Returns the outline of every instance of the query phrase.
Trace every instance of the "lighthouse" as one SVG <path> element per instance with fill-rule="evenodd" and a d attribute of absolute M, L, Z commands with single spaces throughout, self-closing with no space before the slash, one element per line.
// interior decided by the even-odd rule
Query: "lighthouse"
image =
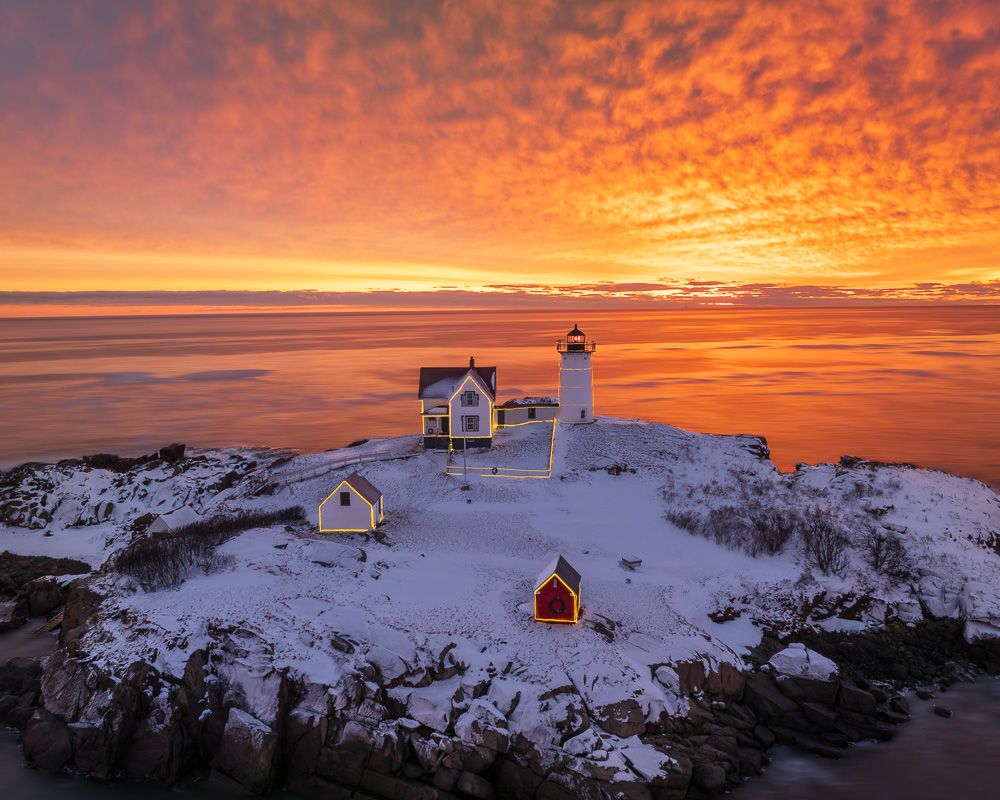
<path fill-rule="evenodd" d="M 559 421 L 570 424 L 583 424 L 593 422 L 593 390 L 591 364 L 592 354 L 596 348 L 596 343 L 587 341 L 584 333 L 575 325 L 565 339 L 557 341 L 557 350 L 561 356 L 560 374 Z"/>

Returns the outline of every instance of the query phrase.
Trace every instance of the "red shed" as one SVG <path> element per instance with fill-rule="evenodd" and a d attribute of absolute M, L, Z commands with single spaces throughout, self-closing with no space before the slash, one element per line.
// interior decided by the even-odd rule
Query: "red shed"
<path fill-rule="evenodd" d="M 538 577 L 534 594 L 535 616 L 537 622 L 576 623 L 580 617 L 581 575 L 560 555 L 546 567 Z"/>

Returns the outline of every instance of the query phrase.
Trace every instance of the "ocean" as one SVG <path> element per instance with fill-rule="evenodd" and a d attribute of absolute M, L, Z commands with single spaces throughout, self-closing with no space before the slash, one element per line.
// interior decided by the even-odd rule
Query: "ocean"
<path fill-rule="evenodd" d="M 734 308 L 566 312 L 454 311 L 313 313 L 14 319 L 0 320 L 0 469 L 30 460 L 53 460 L 99 452 L 139 455 L 176 441 L 200 448 L 252 444 L 314 452 L 343 446 L 354 440 L 420 433 L 416 391 L 419 366 L 465 365 L 470 357 L 498 369 L 498 399 L 559 393 L 556 341 L 576 324 L 598 345 L 594 358 L 595 414 L 659 421 L 690 430 L 724 434 L 751 433 L 767 437 L 775 464 L 786 471 L 799 462 L 835 461 L 845 454 L 938 468 L 1000 486 L 1000 307 L 943 307 L 768 309 Z"/>

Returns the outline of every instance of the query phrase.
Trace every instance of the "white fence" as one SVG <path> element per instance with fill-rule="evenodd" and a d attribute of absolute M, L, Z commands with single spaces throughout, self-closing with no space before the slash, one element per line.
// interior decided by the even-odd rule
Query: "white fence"
<path fill-rule="evenodd" d="M 227 499 L 250 496 L 269 484 L 288 485 L 315 478 L 344 467 L 362 463 L 386 460 L 405 456 L 393 456 L 389 448 L 355 454 L 347 454 L 307 467 L 285 471 L 277 470 L 272 472 L 269 468 L 265 467 L 248 476 L 239 491 L 230 495 Z"/>
<path fill-rule="evenodd" d="M 377 461 L 387 460 L 393 457 L 389 449 L 383 449 L 355 455 L 349 454 L 335 459 L 331 459 L 310 467 L 301 468 L 293 471 L 285 471 L 272 473 L 271 480 L 287 485 L 319 477 L 337 469 L 356 464 Z"/>
<path fill-rule="evenodd" d="M 550 478 L 552 469 L 534 469 L 499 467 L 469 466 L 466 471 L 460 464 L 451 464 L 446 471 L 445 475 L 464 477 L 465 475 L 485 477 L 536 478 Z"/>

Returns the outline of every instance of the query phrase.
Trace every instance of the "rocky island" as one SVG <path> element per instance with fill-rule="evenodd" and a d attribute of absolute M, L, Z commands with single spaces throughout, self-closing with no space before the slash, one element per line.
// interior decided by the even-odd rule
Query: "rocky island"
<path fill-rule="evenodd" d="M 365 442 L 345 450 L 310 455 L 246 449 L 188 452 L 180 445 L 137 460 L 109 456 L 17 467 L 0 478 L 0 627 L 60 613 L 58 650 L 45 660 L 15 659 L 0 668 L 0 723 L 21 729 L 26 758 L 45 771 L 69 770 L 107 780 L 128 777 L 168 784 L 212 771 L 256 794 L 280 785 L 309 798 L 589 798 L 671 799 L 709 797 L 761 772 L 776 741 L 835 758 L 851 741 L 888 738 L 909 713 L 902 687 L 932 691 L 975 671 L 1000 672 L 1000 498 L 983 483 L 906 465 L 851 458 L 780 473 L 760 437 L 694 434 L 653 422 L 602 418 L 590 426 L 508 428 L 489 451 L 468 453 L 478 473 L 457 476 L 446 455 L 422 451 L 417 437 Z M 353 469 L 361 469 L 384 495 L 385 521 L 372 533 L 320 533 L 318 506 Z M 575 625 L 539 625 L 531 613 L 536 574 L 560 554 L 582 575 L 582 619 Z M 151 533 L 153 520 L 183 506 L 196 511 L 199 522 Z M 488 468 L 492 463 L 529 472 L 549 461 L 551 478 L 515 480 Z"/>

